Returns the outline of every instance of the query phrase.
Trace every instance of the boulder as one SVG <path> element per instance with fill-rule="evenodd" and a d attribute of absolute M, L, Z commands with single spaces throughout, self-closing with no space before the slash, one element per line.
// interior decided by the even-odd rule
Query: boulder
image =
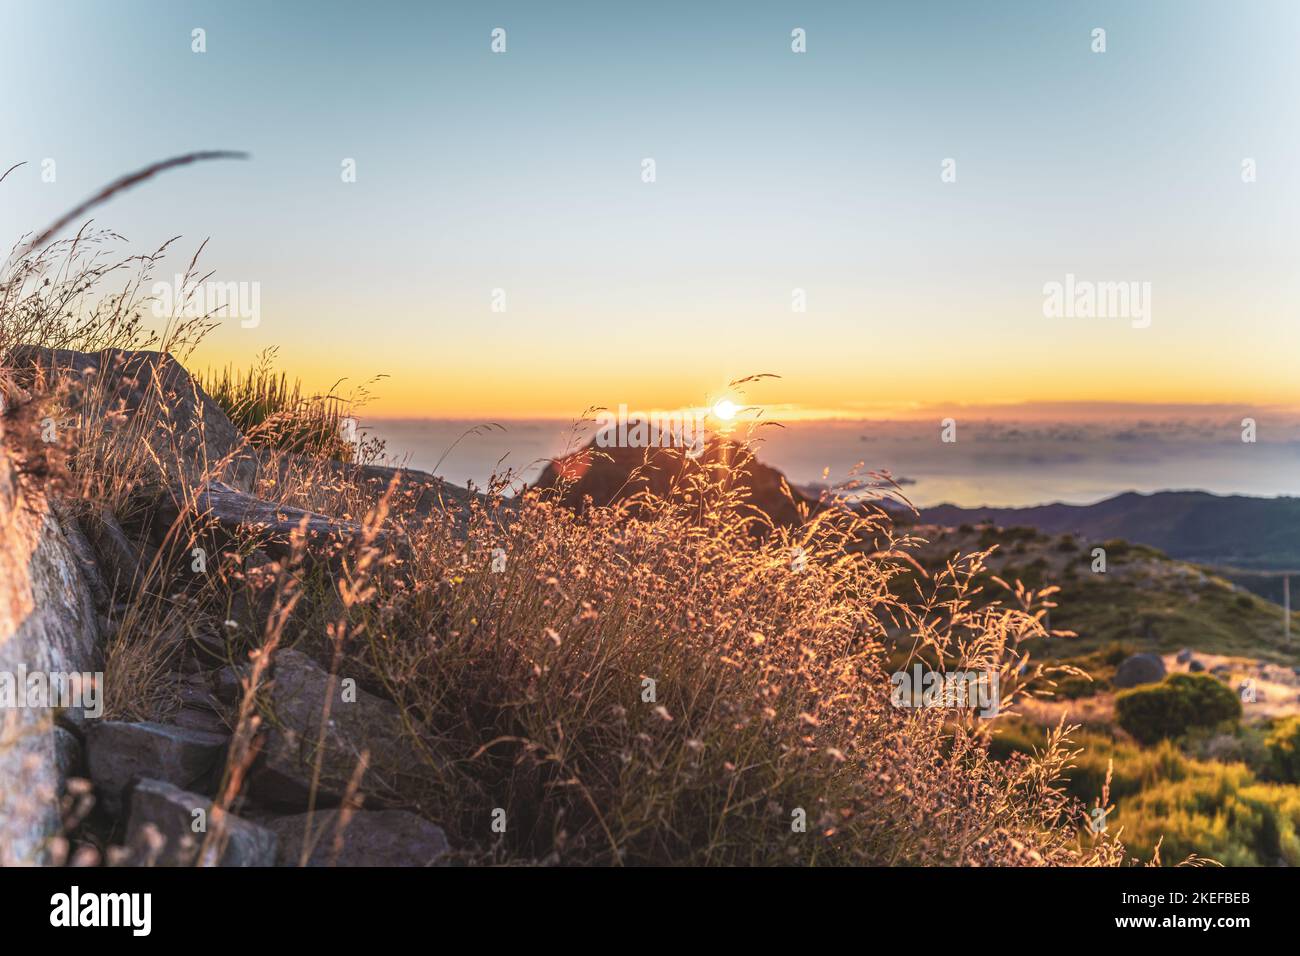
<path fill-rule="evenodd" d="M 100 668 L 100 630 L 92 587 L 86 579 L 83 560 L 68 539 L 48 497 L 32 477 L 21 479 L 15 447 L 33 439 L 30 433 L 10 435 L 6 429 L 13 421 L 0 416 L 0 673 L 11 675 L 41 673 L 47 675 L 93 674 Z M 44 861 L 47 842 L 61 827 L 59 800 L 64 784 L 69 743 L 56 727 L 52 707 L 0 707 L 0 866 Z M 62 714 L 74 726 L 85 718 L 83 708 L 73 707 Z"/>
<path fill-rule="evenodd" d="M 319 810 L 311 816 L 311 840 L 307 838 L 308 814 L 279 817 L 266 821 L 266 825 L 278 838 L 278 866 L 299 866 L 302 861 L 304 845 L 309 844 L 306 866 L 378 866 L 421 867 L 435 864 L 449 849 L 445 834 L 438 826 L 412 813 L 400 810 L 354 811 L 341 831 L 341 846 L 338 840 L 343 815 L 339 810 Z"/>
<path fill-rule="evenodd" d="M 56 762 L 61 778 L 65 780 L 70 777 L 81 775 L 83 770 L 83 750 L 80 739 L 66 728 L 56 725 L 53 729 L 53 734 L 55 741 Z"/>
<path fill-rule="evenodd" d="M 213 817 L 211 799 L 163 781 L 145 778 L 137 782 L 130 792 L 126 842 L 136 863 L 170 866 L 264 867 L 276 864 L 277 838 L 274 832 L 229 813 L 224 814 L 219 825 Z M 204 842 L 209 837 L 213 840 L 200 860 Z"/>
<path fill-rule="evenodd" d="M 291 553 L 294 534 L 302 533 L 309 555 L 330 560 L 363 538 L 363 530 L 360 524 L 297 508 L 268 501 L 216 481 L 202 483 L 188 500 L 182 500 L 178 492 L 167 495 L 161 500 L 157 518 L 163 531 L 185 516 L 195 530 L 196 538 L 205 542 L 211 554 L 224 549 L 234 541 L 255 538 L 259 549 L 274 557 L 284 558 Z M 384 547 L 394 543 L 394 535 L 379 531 L 374 538 L 375 546 Z"/>
<path fill-rule="evenodd" d="M 211 709 L 187 705 L 183 705 L 171 720 L 178 727 L 222 735 L 230 733 L 230 724 L 222 717 Z"/>
<path fill-rule="evenodd" d="M 1191 649 L 1183 648 L 1178 653 L 1176 656 L 1176 661 L 1181 664 L 1187 664 L 1191 662 L 1193 658 L 1193 653 Z"/>
<path fill-rule="evenodd" d="M 434 777 L 420 751 L 410 743 L 398 706 L 355 687 L 355 701 L 344 701 L 341 687 L 336 683 L 331 694 L 328 672 L 299 650 L 285 650 L 276 654 L 273 679 L 265 700 L 265 736 L 259 760 L 250 779 L 250 793 L 263 804 L 283 809 L 306 809 L 317 762 L 320 766 L 316 806 L 331 806 L 339 803 L 365 754 L 368 766 L 360 781 L 360 792 L 369 797 L 368 803 L 395 804 L 414 798 Z M 328 699 L 329 711 L 322 741 L 322 723 Z"/>
<path fill-rule="evenodd" d="M 1119 666 L 1112 681 L 1113 686 L 1120 688 L 1128 688 L 1149 683 L 1156 683 L 1164 679 L 1166 671 L 1163 661 L 1158 655 L 1147 653 L 1139 653 L 1126 658 Z"/>
<path fill-rule="evenodd" d="M 119 595 L 127 602 L 144 581 L 156 557 L 156 550 L 146 541 L 133 541 L 122 528 L 112 512 L 105 508 L 86 516 L 85 525 L 88 540 L 97 559 L 107 591 Z"/>
<path fill-rule="evenodd" d="M 20 382 L 31 389 L 39 377 L 48 381 L 61 378 L 73 385 L 72 397 L 83 413 L 97 417 L 119 436 L 124 447 L 146 439 L 157 454 L 153 466 L 158 485 L 172 485 L 184 479 L 187 485 L 212 476 L 244 490 L 253 490 L 258 462 L 251 446 L 216 402 L 209 397 L 179 362 L 166 353 L 112 349 L 89 353 L 26 345 L 13 348 L 7 362 L 15 368 Z"/>
<path fill-rule="evenodd" d="M 247 665 L 227 665 L 218 669 L 212 674 L 211 681 L 214 695 L 218 701 L 228 706 L 237 706 L 243 697 L 243 682 L 251 668 Z"/>
<path fill-rule="evenodd" d="M 151 778 L 182 787 L 205 787 L 224 757 L 228 736 L 184 727 L 147 722 L 94 721 L 87 725 L 87 762 L 89 774 L 101 802 L 108 813 L 115 816 L 120 813 L 126 791 L 138 778 Z"/>
<path fill-rule="evenodd" d="M 1198 660 L 1192 659 L 1188 664 L 1189 672 L 1197 673 L 1206 671 L 1204 663 Z"/>

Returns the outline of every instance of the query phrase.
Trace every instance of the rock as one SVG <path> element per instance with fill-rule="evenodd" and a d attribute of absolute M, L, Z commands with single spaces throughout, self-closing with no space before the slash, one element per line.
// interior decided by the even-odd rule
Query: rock
<path fill-rule="evenodd" d="M 1112 681 L 1114 686 L 1120 688 L 1129 688 L 1143 684 L 1160 682 L 1167 675 L 1163 660 L 1158 655 L 1147 653 L 1139 653 L 1129 657 L 1120 664 Z"/>
<path fill-rule="evenodd" d="M 329 674 L 306 655 L 295 650 L 284 650 L 275 657 L 274 678 L 267 696 L 266 735 L 259 760 L 250 779 L 250 794 L 268 806 L 297 810 L 306 808 L 316 761 L 320 766 L 317 806 L 338 805 L 364 754 L 368 755 L 367 770 L 361 779 L 360 792 L 370 797 L 369 803 L 393 804 L 411 798 L 433 779 L 433 772 L 410 743 L 397 705 L 356 688 L 354 702 L 343 702 L 340 687 L 334 686 L 322 748 L 317 749 L 329 686 Z"/>
<path fill-rule="evenodd" d="M 112 605 L 110 591 L 101 571 L 96 552 L 82 530 L 81 524 L 71 508 L 59 501 L 51 500 L 51 507 L 58 520 L 90 591 L 97 612 L 96 619 L 100 621 L 103 613 Z M 101 622 L 100 628 L 106 639 L 107 634 Z"/>
<path fill-rule="evenodd" d="M 342 815 L 339 810 L 319 810 L 311 818 L 312 846 L 306 862 L 306 866 L 373 866 L 420 867 L 432 865 L 449 849 L 445 834 L 439 827 L 410 812 L 397 810 L 355 811 L 342 831 L 342 847 L 336 856 L 335 843 Z M 265 823 L 278 837 L 277 865 L 299 866 L 306 837 L 308 814 L 272 818 Z"/>
<path fill-rule="evenodd" d="M 153 424 L 144 430 L 144 437 L 156 451 L 155 480 L 163 487 L 183 480 L 191 484 L 212 476 L 245 490 L 253 489 L 258 462 L 251 446 L 217 404 L 202 390 L 180 363 L 166 353 L 107 349 L 95 354 L 25 345 L 12 349 L 7 362 L 15 368 L 20 384 L 31 389 L 38 377 L 65 379 L 73 384 L 73 398 L 120 436 L 123 445 L 139 443 L 141 435 L 138 424 L 142 419 Z"/>
<path fill-rule="evenodd" d="M 126 841 L 136 862 L 164 866 L 191 866 L 254 867 L 274 866 L 277 853 L 277 838 L 274 832 L 229 813 L 224 814 L 220 825 L 221 835 L 217 836 L 218 824 L 211 812 L 211 800 L 163 781 L 145 778 L 140 780 L 130 791 Z M 204 841 L 209 835 L 214 839 L 201 863 L 198 858 Z M 203 831 L 194 832 L 195 821 L 202 821 Z"/>
<path fill-rule="evenodd" d="M 66 728 L 56 725 L 53 730 L 57 766 L 62 779 L 81 775 L 83 768 L 83 749 L 80 739 Z"/>
<path fill-rule="evenodd" d="M 1187 648 L 1183 648 L 1176 656 L 1176 661 L 1181 664 L 1187 664 L 1193 660 L 1193 652 Z"/>
<path fill-rule="evenodd" d="M 191 635 L 191 642 L 195 655 L 203 662 L 209 666 L 216 666 L 222 664 L 230 659 L 231 651 L 226 637 L 222 634 L 212 630 L 202 629 L 194 631 Z"/>
<path fill-rule="evenodd" d="M 725 462 L 730 463 L 732 479 L 751 510 L 764 513 L 774 526 L 798 526 L 805 520 L 800 510 L 820 511 L 821 503 L 790 486 L 782 473 L 746 453 L 741 445 L 729 439 L 711 438 L 695 459 L 685 454 L 683 448 L 648 447 L 599 447 L 595 438 L 582 450 L 547 464 L 532 488 L 555 488 L 562 493 L 560 499 L 566 506 L 582 512 L 588 495 L 598 507 L 629 499 L 647 490 L 657 496 L 670 497 L 689 486 L 690 480 Z M 761 521 L 749 526 L 756 536 L 765 533 Z M 629 507 L 632 515 L 641 508 L 634 501 Z"/>
<path fill-rule="evenodd" d="M 222 709 L 220 703 L 210 689 L 205 674 L 197 673 L 189 676 L 185 682 L 180 688 L 179 693 L 182 705 L 199 709 L 203 709 L 216 713 Z"/>
<path fill-rule="evenodd" d="M 482 494 L 452 485 L 422 471 L 319 459 L 290 452 L 257 450 L 180 363 L 166 353 L 107 349 L 92 354 L 20 344 L 6 358 L 19 384 L 31 390 L 41 380 L 61 379 L 72 384 L 72 400 L 120 435 L 123 446 L 138 444 L 142 437 L 154 449 L 153 476 L 157 487 L 196 486 L 209 478 L 244 492 L 256 492 L 260 477 L 279 488 L 298 475 L 311 475 L 318 495 L 335 486 L 340 509 L 348 496 L 344 485 L 361 489 L 376 502 L 396 479 L 393 506 L 422 516 L 439 509 L 454 517 L 457 534 L 464 536 L 472 503 L 487 501 Z M 142 432 L 137 423 L 142 419 L 152 424 Z M 502 507 L 508 512 L 517 507 L 507 500 Z"/>
<path fill-rule="evenodd" d="M 120 813 L 125 792 L 136 779 L 146 777 L 185 787 L 205 787 L 212 771 L 219 767 L 229 736 L 177 726 L 148 722 L 95 721 L 89 723 L 87 730 L 87 761 L 90 777 L 107 812 L 115 816 Z"/>
<path fill-rule="evenodd" d="M 223 718 L 209 709 L 187 706 L 183 706 L 171 720 L 178 727 L 222 735 L 229 734 L 231 729 Z"/>
<path fill-rule="evenodd" d="M 99 560 L 109 590 L 128 598 L 143 581 L 152 566 L 156 552 L 150 545 L 133 543 L 110 510 L 100 509 L 97 514 L 87 517 L 86 526 L 87 535 Z"/>
<path fill-rule="evenodd" d="M 242 698 L 243 692 L 242 681 L 249 669 L 246 665 L 238 667 L 231 665 L 227 665 L 216 671 L 212 676 L 213 693 L 217 700 L 226 705 L 237 705 Z"/>
<path fill-rule="evenodd" d="M 99 669 L 100 636 L 94 598 L 84 570 L 47 497 L 34 478 L 19 479 L 19 447 L 40 431 L 8 433 L 16 419 L 0 415 L 0 673 L 92 674 Z M 64 786 L 64 746 L 50 707 L 0 707 L 0 866 L 44 862 L 46 842 L 61 829 L 59 798 Z M 81 707 L 73 707 L 63 713 L 74 725 L 85 718 Z"/>
<path fill-rule="evenodd" d="M 1206 670 L 1204 663 L 1194 659 L 1187 663 L 1189 671 L 1194 673 L 1203 672 Z"/>
<path fill-rule="evenodd" d="M 451 528 L 458 539 L 466 539 L 474 506 L 487 507 L 489 498 L 481 493 L 453 485 L 436 476 L 419 470 L 372 465 L 334 464 L 330 466 L 347 481 L 367 492 L 372 503 L 377 502 L 392 489 L 389 501 L 393 510 L 424 518 L 439 511 L 452 518 Z M 517 513 L 519 505 L 518 499 L 511 498 L 498 501 L 498 517 L 508 517 Z"/>
<path fill-rule="evenodd" d="M 363 528 L 357 523 L 264 500 L 220 482 L 210 481 L 199 487 L 191 499 L 182 500 L 176 491 L 160 500 L 158 515 L 162 529 L 172 525 L 184 515 L 189 519 L 199 540 L 207 541 L 210 555 L 222 550 L 234 542 L 256 538 L 258 547 L 273 556 L 282 558 L 291 554 L 293 535 L 303 533 L 309 555 L 317 558 L 332 559 L 363 539 Z M 385 547 L 398 543 L 398 537 L 388 532 L 378 532 L 373 539 L 376 546 Z"/>

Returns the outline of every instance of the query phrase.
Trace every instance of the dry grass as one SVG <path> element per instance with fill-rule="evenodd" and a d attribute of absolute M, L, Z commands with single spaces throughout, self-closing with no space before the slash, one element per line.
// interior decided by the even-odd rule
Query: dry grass
<path fill-rule="evenodd" d="M 1057 781 L 1072 757 L 1062 730 L 1036 755 L 995 762 L 986 751 L 992 722 L 953 709 L 892 707 L 884 658 L 901 640 L 915 656 L 999 676 L 1005 715 L 1040 672 L 1027 658 L 1034 641 L 1049 639 L 1040 615 L 1051 594 L 1018 593 L 1009 603 L 975 606 L 969 587 L 982 556 L 961 557 L 905 602 L 891 595 L 887 584 L 907 564 L 908 541 L 894 539 L 886 518 L 833 506 L 806 516 L 801 527 L 754 534 L 745 489 L 732 485 L 739 461 L 684 479 L 667 495 L 574 514 L 549 493 L 529 492 L 508 505 L 497 482 L 474 508 L 467 536 L 443 513 L 419 517 L 396 499 L 378 502 L 325 467 L 328 443 L 290 443 L 309 454 L 262 491 L 273 498 L 366 517 L 364 538 L 333 573 L 305 568 L 301 556 L 260 568 L 258 589 L 243 560 L 257 542 L 215 557 L 201 581 L 177 582 L 196 529 L 174 525 L 117 600 L 125 604 L 106 652 L 109 699 L 120 717 L 156 716 L 167 708 L 163 634 L 221 627 L 236 605 L 256 618 L 229 647 L 233 657 L 253 660 L 219 805 L 232 807 L 257 751 L 259 693 L 276 648 L 297 644 L 357 669 L 401 706 L 413 746 L 438 770 L 437 783 L 409 796 L 414 806 L 446 829 L 462 860 L 473 863 L 1050 865 L 1119 863 L 1124 853 L 1114 839 L 1083 837 L 1084 807 L 1067 799 Z M 147 333 L 138 306 L 144 276 L 162 252 L 105 266 L 91 251 L 114 238 L 105 232 L 18 257 L 0 281 L 0 348 L 28 342 L 83 350 L 148 345 L 186 357 L 205 329 L 204 322 L 167 322 L 160 333 Z M 161 449 L 144 447 L 142 423 L 113 421 L 111 411 L 83 416 L 66 443 L 71 496 L 86 520 L 105 507 L 129 523 Z M 292 434 L 321 434 L 321 409 L 304 406 L 290 385 L 255 370 L 216 382 L 228 405 Z M 405 561 L 378 548 L 380 530 L 402 533 L 411 546 Z M 123 270 L 118 292 L 93 295 Z M 856 546 L 865 538 L 889 543 L 866 553 Z M 505 832 L 491 827 L 496 809 L 505 810 Z M 808 556 L 806 567 L 790 562 L 795 545 Z M 11 388 L 6 400 L 33 401 Z M 81 394 L 74 408 L 94 408 Z"/>
<path fill-rule="evenodd" d="M 263 351 L 246 371 L 230 365 L 219 371 L 210 370 L 198 376 L 199 384 L 255 446 L 351 463 L 358 454 L 358 441 L 375 442 L 360 435 L 350 441 L 346 434 L 348 426 L 356 427 L 355 413 L 364 405 L 369 393 L 369 382 L 349 395 L 337 395 L 338 382 L 325 394 L 307 394 L 298 379 L 290 381 L 287 373 L 275 371 L 276 348 Z M 377 455 L 382 449 L 366 447 L 361 450 L 361 457 Z"/>

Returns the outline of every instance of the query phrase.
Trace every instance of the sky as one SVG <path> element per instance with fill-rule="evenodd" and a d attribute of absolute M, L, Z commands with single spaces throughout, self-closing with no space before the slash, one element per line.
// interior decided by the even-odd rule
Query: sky
<path fill-rule="evenodd" d="M 0 232 L 8 242 L 47 225 L 114 178 L 156 160 L 198 149 L 246 149 L 251 159 L 175 169 L 94 211 L 138 253 L 181 235 L 159 277 L 169 279 L 206 238 L 202 262 L 220 281 L 256 284 L 261 309 L 255 328 L 227 321 L 196 354 L 197 365 L 247 364 L 267 346 L 313 389 L 384 374 L 368 412 L 393 418 L 568 417 L 590 407 L 670 408 L 712 402 L 742 375 L 776 373 L 743 396 L 795 417 L 934 417 L 949 409 L 1042 409 L 1300 407 L 1298 132 L 1300 5 L 1292 2 L 702 3 L 310 3 L 62 2 L 5 0 L 0 13 L 0 82 L 7 91 L 0 168 L 25 161 L 0 187 Z M 1045 285 L 1067 277 L 1150 289 L 1146 316 L 1045 315 Z M 806 53 L 791 51 L 794 29 L 806 31 Z M 506 52 L 491 51 L 495 28 L 505 30 Z M 193 29 L 205 30 L 206 52 L 193 52 Z M 1094 52 L 1094 29 L 1105 29 L 1105 52 Z"/>

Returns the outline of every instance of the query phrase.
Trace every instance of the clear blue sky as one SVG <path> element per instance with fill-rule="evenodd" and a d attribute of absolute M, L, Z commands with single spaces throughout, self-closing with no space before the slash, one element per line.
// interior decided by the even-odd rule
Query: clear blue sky
<path fill-rule="evenodd" d="M 574 414 L 589 404 L 671 405 L 696 401 L 737 375 L 775 370 L 786 377 L 764 397 L 816 410 L 949 401 L 1299 401 L 1297 298 L 1300 4 L 1292 2 L 698 3 L 336 3 L 6 2 L 0 20 L 0 79 L 6 92 L 0 166 L 29 161 L 0 188 L 3 235 L 42 227 L 115 176 L 163 157 L 205 147 L 248 149 L 254 160 L 171 172 L 95 213 L 140 249 L 183 233 L 177 265 L 207 236 L 206 264 L 224 280 L 261 282 L 263 321 L 258 329 L 223 328 L 203 357 L 243 361 L 276 344 L 290 368 L 317 382 L 389 372 L 379 408 L 397 414 Z M 1065 275 L 1153 283 L 1154 325 L 1138 332 L 1121 322 L 1051 322 L 1041 315 L 1042 284 Z M 790 289 L 807 288 L 809 314 L 790 315 Z M 1240 183 L 1241 158 L 1257 159 L 1259 182 Z M 808 53 L 790 53 L 791 28 L 807 29 Z M 489 52 L 492 28 L 508 30 L 508 53 Z M 492 288 L 509 293 L 506 315 L 488 311 Z M 958 182 L 940 183 L 940 161 L 957 159 Z M 641 158 L 656 159 L 658 182 L 640 182 Z M 1090 52 L 1092 28 L 1107 29 L 1107 53 Z M 339 181 L 344 157 L 357 159 L 357 183 Z M 40 182 L 40 160 L 57 160 L 57 182 Z M 192 28 L 207 30 L 207 53 L 191 53 Z"/>

